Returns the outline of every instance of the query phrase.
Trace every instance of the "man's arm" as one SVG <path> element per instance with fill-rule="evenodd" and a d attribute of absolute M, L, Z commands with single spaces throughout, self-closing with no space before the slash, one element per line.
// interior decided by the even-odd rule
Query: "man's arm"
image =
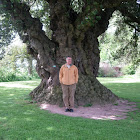
<path fill-rule="evenodd" d="M 62 83 L 63 71 L 63 67 L 61 66 L 59 73 L 59 79 L 60 83 Z"/>
<path fill-rule="evenodd" d="M 78 68 L 76 67 L 75 71 L 76 83 L 78 83 L 79 74 L 78 73 Z"/>

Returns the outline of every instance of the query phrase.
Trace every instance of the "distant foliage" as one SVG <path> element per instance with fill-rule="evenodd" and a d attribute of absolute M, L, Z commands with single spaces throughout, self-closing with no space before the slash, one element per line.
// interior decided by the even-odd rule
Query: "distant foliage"
<path fill-rule="evenodd" d="M 25 80 L 30 80 L 35 78 L 39 78 L 39 77 L 35 69 L 35 66 L 36 64 L 32 57 L 28 54 L 27 53 L 26 47 L 25 45 L 21 46 L 14 46 L 12 45 L 5 48 L 5 52 L 2 59 L 0 61 L 0 82 L 16 81 Z"/>
<path fill-rule="evenodd" d="M 139 33 L 138 31 L 125 23 L 124 24 L 124 19 L 121 13 L 117 11 L 116 10 L 113 14 L 112 18 L 110 20 L 109 30 L 108 30 L 97 39 L 99 39 L 101 54 L 100 52 L 101 57 L 101 61 L 109 61 L 110 64 L 114 66 L 119 65 L 128 65 L 131 63 L 136 66 L 138 66 L 140 63 L 140 46 L 139 41 L 140 43 Z"/>
<path fill-rule="evenodd" d="M 30 80 L 34 79 L 38 79 L 39 77 L 35 71 L 34 71 L 32 76 L 28 75 L 28 73 L 26 72 L 23 73 L 20 71 L 13 72 L 3 67 L 3 68 L 0 69 L 0 82 L 4 82 L 15 81 Z"/>
<path fill-rule="evenodd" d="M 135 69 L 136 69 L 134 65 L 130 64 L 128 65 L 123 67 L 122 69 L 122 73 L 125 75 L 131 75 L 135 74 Z"/>
<path fill-rule="evenodd" d="M 111 67 L 99 67 L 98 76 L 99 77 L 118 77 L 122 75 L 113 68 Z"/>
<path fill-rule="evenodd" d="M 135 76 L 136 75 L 139 79 L 140 77 L 140 65 L 139 65 L 136 70 Z"/>

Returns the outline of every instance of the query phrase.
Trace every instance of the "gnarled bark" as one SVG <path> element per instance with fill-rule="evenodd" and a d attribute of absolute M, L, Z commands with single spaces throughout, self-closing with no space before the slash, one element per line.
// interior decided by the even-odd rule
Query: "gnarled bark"
<path fill-rule="evenodd" d="M 99 11 L 101 19 L 94 27 L 90 26 L 85 31 L 78 30 L 77 26 L 75 22 L 79 15 L 73 11 L 70 7 L 70 0 L 55 0 L 49 1 L 50 7 L 50 13 L 52 36 L 52 41 L 47 37 L 42 29 L 42 25 L 38 19 L 32 18 L 29 12 L 28 6 L 24 4 L 22 6 L 17 3 L 14 3 L 14 7 L 18 13 L 17 17 L 15 12 L 10 12 L 14 20 L 22 20 L 19 24 L 22 28 L 22 32 L 19 31 L 19 33 L 24 42 L 28 43 L 28 52 L 37 60 L 37 64 L 36 69 L 41 79 L 42 79 L 40 85 L 31 92 L 30 95 L 32 99 L 38 102 L 46 101 L 52 104 L 64 105 L 62 99 L 62 90 L 59 81 L 59 70 L 61 65 L 65 63 L 65 57 L 70 55 L 73 59 L 73 63 L 78 67 L 79 73 L 79 81 L 77 85 L 75 96 L 75 105 L 81 105 L 99 103 L 114 102 L 119 98 L 99 82 L 96 78 L 98 72 L 100 57 L 100 52 L 98 48 L 99 45 L 97 37 L 101 34 L 106 30 L 108 25 L 108 21 L 112 14 L 114 10 L 112 9 L 107 9 L 103 11 Z M 13 3 L 9 2 L 7 5 L 7 10 L 11 11 Z"/>

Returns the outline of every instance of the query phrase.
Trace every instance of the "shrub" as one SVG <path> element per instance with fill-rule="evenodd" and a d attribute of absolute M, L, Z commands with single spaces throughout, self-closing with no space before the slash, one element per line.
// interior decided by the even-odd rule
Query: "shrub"
<path fill-rule="evenodd" d="M 105 73 L 103 69 L 100 67 L 99 68 L 98 73 L 98 77 L 105 77 Z"/>
<path fill-rule="evenodd" d="M 26 72 L 22 72 L 18 71 L 14 72 L 10 71 L 5 68 L 1 68 L 0 71 L 0 82 L 4 82 L 15 81 L 30 80 L 34 78 L 39 78 L 39 77 L 35 71 L 33 74 L 33 76 L 28 75 L 28 73 Z"/>
<path fill-rule="evenodd" d="M 139 65 L 136 70 L 135 74 L 139 79 L 140 77 L 140 65 Z"/>
<path fill-rule="evenodd" d="M 131 64 L 127 65 L 126 66 L 122 68 L 122 73 L 125 75 L 131 75 L 135 74 L 135 66 Z"/>
<path fill-rule="evenodd" d="M 116 71 L 111 67 L 99 67 L 98 76 L 99 77 L 118 77 L 118 72 Z"/>

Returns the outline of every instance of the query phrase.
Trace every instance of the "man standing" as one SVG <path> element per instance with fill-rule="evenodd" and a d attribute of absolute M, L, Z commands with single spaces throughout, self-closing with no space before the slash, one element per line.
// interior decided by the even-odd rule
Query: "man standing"
<path fill-rule="evenodd" d="M 60 81 L 63 93 L 63 101 L 65 105 L 66 109 L 65 108 L 65 112 L 69 112 L 67 111 L 73 112 L 74 110 L 73 111 L 74 105 L 74 96 L 76 88 L 76 85 L 78 81 L 79 76 L 78 75 L 78 68 L 73 64 L 72 63 L 72 59 L 69 55 L 66 59 L 66 63 L 61 66 L 59 73 L 59 81 Z"/>

